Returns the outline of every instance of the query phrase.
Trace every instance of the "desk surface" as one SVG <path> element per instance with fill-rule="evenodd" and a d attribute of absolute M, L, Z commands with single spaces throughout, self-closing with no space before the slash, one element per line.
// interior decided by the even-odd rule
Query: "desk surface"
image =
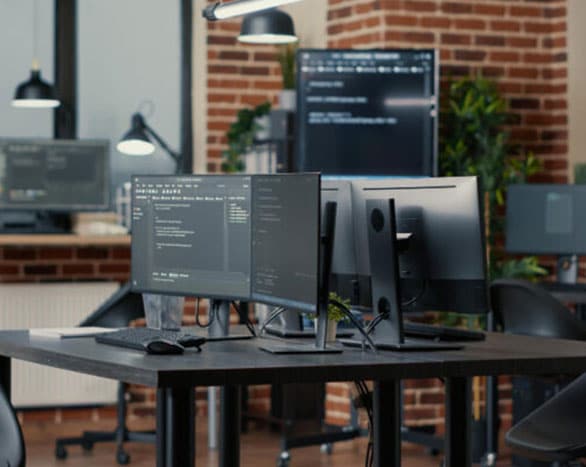
<path fill-rule="evenodd" d="M 464 350 L 431 352 L 362 352 L 358 349 L 347 349 L 341 354 L 317 355 L 272 355 L 258 349 L 258 340 L 207 343 L 200 354 L 193 351 L 178 356 L 154 356 L 135 351 L 99 344 L 91 338 L 67 339 L 62 340 L 29 336 L 27 331 L 0 331 L 0 355 L 50 366 L 153 387 L 222 385 L 338 381 L 348 381 L 356 379 L 381 379 L 381 375 L 388 375 L 389 380 L 396 379 L 505 374 L 581 373 L 586 370 L 586 343 L 500 334 L 489 334 L 484 342 L 467 343 Z"/>

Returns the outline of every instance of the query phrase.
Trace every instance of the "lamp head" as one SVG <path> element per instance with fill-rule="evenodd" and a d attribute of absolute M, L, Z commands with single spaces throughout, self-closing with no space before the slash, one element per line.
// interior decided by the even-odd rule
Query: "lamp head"
<path fill-rule="evenodd" d="M 241 31 L 238 40 L 243 43 L 252 44 L 286 44 L 298 41 L 291 16 L 286 13 L 276 9 L 272 9 L 245 16 L 242 22 Z"/>
<path fill-rule="evenodd" d="M 146 124 L 143 117 L 140 113 L 135 113 L 132 117 L 130 130 L 125 134 L 117 145 L 117 150 L 124 154 L 132 156 L 144 156 L 153 154 L 155 150 L 155 147 L 148 136 Z"/>
<path fill-rule="evenodd" d="M 18 85 L 12 102 L 12 106 L 18 108 L 53 108 L 58 107 L 60 103 L 56 96 L 54 88 L 48 83 L 41 78 L 40 70 L 33 68 L 31 71 L 31 75 L 28 80 Z"/>

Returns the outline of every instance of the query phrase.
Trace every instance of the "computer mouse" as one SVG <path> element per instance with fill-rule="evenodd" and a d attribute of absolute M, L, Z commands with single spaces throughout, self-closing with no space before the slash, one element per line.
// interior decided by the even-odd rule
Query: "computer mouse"
<path fill-rule="evenodd" d="M 152 339 L 154 340 L 145 341 L 143 345 L 145 349 L 148 354 L 165 355 L 182 354 L 185 349 L 181 344 L 165 339 Z"/>

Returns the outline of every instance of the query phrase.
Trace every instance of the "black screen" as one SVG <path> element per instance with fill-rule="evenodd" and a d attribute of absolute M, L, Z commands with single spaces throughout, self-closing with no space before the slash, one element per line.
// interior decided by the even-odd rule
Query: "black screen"
<path fill-rule="evenodd" d="M 318 175 L 283 175 L 281 176 L 255 176 L 253 185 L 252 258 L 252 298 L 256 301 L 264 302 L 316 312 L 318 297 L 319 244 L 320 220 L 320 184 Z"/>
<path fill-rule="evenodd" d="M 132 282 L 135 290 L 214 298 L 247 299 L 250 294 L 250 246 L 251 176 L 161 177 L 139 177 L 133 177 L 132 240 Z"/>
<path fill-rule="evenodd" d="M 107 209 L 109 205 L 109 143 L 105 141 L 25 140 L 8 140 L 0 140 L 0 209 L 39 210 L 54 210 L 58 211 Z"/>
<path fill-rule="evenodd" d="M 297 169 L 301 171 L 320 171 L 325 174 L 344 175 L 433 175 L 435 171 L 437 122 L 436 55 L 434 50 L 382 50 L 378 51 L 336 50 L 299 50 L 298 55 L 298 80 Z"/>

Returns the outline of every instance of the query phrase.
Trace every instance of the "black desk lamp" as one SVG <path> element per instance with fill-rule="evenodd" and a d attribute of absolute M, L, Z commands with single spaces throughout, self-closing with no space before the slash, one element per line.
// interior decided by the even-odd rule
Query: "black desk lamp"
<path fill-rule="evenodd" d="M 117 145 L 117 150 L 124 154 L 132 156 L 144 156 L 153 154 L 155 150 L 155 146 L 149 138 L 153 138 L 156 142 L 176 163 L 176 173 L 179 174 L 183 172 L 183 155 L 171 149 L 167 143 L 147 124 L 142 114 L 138 112 L 132 115 L 130 130 L 125 134 Z"/>
<path fill-rule="evenodd" d="M 249 44 L 272 44 L 279 45 L 293 43 L 298 41 L 295 31 L 294 24 L 291 16 L 286 13 L 276 9 L 263 11 L 245 16 L 242 22 L 241 31 L 237 41 Z"/>

